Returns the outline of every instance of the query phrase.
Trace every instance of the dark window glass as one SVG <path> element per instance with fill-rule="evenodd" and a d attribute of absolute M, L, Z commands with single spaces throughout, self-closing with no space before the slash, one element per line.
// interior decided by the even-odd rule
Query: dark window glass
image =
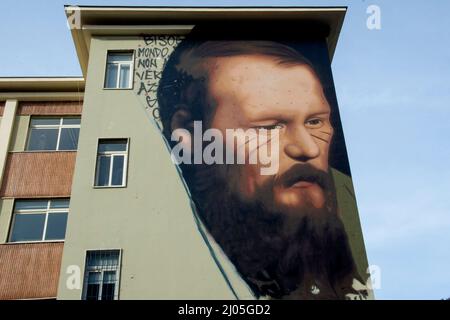
<path fill-rule="evenodd" d="M 48 201 L 46 200 L 16 200 L 15 203 L 15 210 L 22 210 L 41 209 L 47 209 L 48 203 Z"/>
<path fill-rule="evenodd" d="M 97 162 L 96 175 L 96 181 L 95 185 L 98 186 L 105 186 L 109 185 L 109 179 L 110 165 L 111 157 L 109 156 L 98 156 Z"/>
<path fill-rule="evenodd" d="M 15 214 L 13 227 L 10 239 L 11 242 L 24 241 L 41 241 L 42 239 L 45 221 L 45 214 Z"/>
<path fill-rule="evenodd" d="M 129 88 L 130 86 L 130 65 L 122 65 L 120 69 L 120 74 L 119 87 L 122 88 Z"/>
<path fill-rule="evenodd" d="M 87 266 L 92 267 L 117 267 L 118 265 L 119 251 L 117 250 L 101 250 L 99 251 L 89 251 L 87 257 Z"/>
<path fill-rule="evenodd" d="M 131 62 L 132 58 L 132 53 L 128 52 L 119 52 L 115 53 L 108 53 L 107 63 L 120 62 Z"/>
<path fill-rule="evenodd" d="M 27 149 L 32 151 L 37 150 L 56 150 L 57 145 L 58 133 L 58 129 L 49 129 L 35 128 L 31 128 L 31 130 Z"/>
<path fill-rule="evenodd" d="M 126 151 L 127 145 L 127 139 L 118 139 L 116 140 L 100 140 L 99 145 L 98 152 L 105 152 L 122 151 Z"/>
<path fill-rule="evenodd" d="M 99 294 L 100 286 L 101 282 L 100 281 L 101 273 L 99 272 L 89 272 L 86 296 L 86 300 L 98 300 L 99 298 Z"/>
<path fill-rule="evenodd" d="M 79 118 L 63 118 L 63 125 L 80 125 L 81 121 L 82 120 L 78 117 Z"/>
<path fill-rule="evenodd" d="M 107 66 L 106 73 L 105 84 L 105 88 L 117 88 L 117 81 L 118 67 L 120 67 L 116 64 L 108 64 Z"/>
<path fill-rule="evenodd" d="M 124 160 L 124 156 L 116 155 L 115 157 L 114 155 L 112 174 L 112 179 L 111 184 L 114 185 L 121 185 L 123 184 L 123 180 Z"/>
<path fill-rule="evenodd" d="M 115 284 L 113 283 L 109 283 L 107 284 L 103 284 L 102 293 L 102 300 L 114 300 L 114 296 Z"/>
<path fill-rule="evenodd" d="M 86 301 L 87 300 L 98 300 L 98 297 L 100 286 L 99 284 L 88 284 L 87 289 Z"/>
<path fill-rule="evenodd" d="M 61 133 L 59 145 L 59 150 L 76 150 L 77 148 L 78 141 L 80 128 L 61 128 Z"/>
<path fill-rule="evenodd" d="M 86 269 L 87 279 L 84 299 L 91 300 L 113 300 L 118 298 L 116 291 L 118 283 L 119 250 L 100 250 L 96 251 L 88 251 L 86 258 Z"/>
<path fill-rule="evenodd" d="M 50 213 L 48 214 L 45 240 L 60 240 L 65 239 L 68 212 L 60 212 L 58 213 Z"/>
<path fill-rule="evenodd" d="M 70 200 L 71 199 L 52 199 L 50 203 L 50 208 L 53 209 L 65 208 L 69 208 Z"/>
<path fill-rule="evenodd" d="M 32 126 L 43 125 L 52 125 L 56 126 L 60 124 L 60 118 L 32 118 L 30 123 Z"/>
<path fill-rule="evenodd" d="M 118 271 L 104 271 L 103 276 L 102 296 L 102 300 L 114 300 L 115 290 L 116 276 L 116 272 Z"/>

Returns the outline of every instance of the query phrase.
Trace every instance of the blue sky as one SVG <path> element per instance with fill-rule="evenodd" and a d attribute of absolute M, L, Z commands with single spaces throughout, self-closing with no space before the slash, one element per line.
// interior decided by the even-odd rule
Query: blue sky
<path fill-rule="evenodd" d="M 257 1 L 82 1 L 70 3 L 63 1 L 45 1 L 1 0 L 0 5 L 0 76 L 79 76 L 81 72 L 63 10 L 63 4 L 120 5 L 172 5 L 245 6 L 264 5 L 268 6 L 345 5 L 349 7 L 332 64 L 336 88 L 357 198 L 369 262 L 381 267 L 381 288 L 374 293 L 378 299 L 440 299 L 450 297 L 450 166 L 450 150 L 447 135 L 450 131 L 450 21 L 446 15 L 450 10 L 450 1 L 289 1 L 285 0 Z M 367 6 L 377 4 L 381 10 L 381 30 L 369 30 L 366 26 Z"/>

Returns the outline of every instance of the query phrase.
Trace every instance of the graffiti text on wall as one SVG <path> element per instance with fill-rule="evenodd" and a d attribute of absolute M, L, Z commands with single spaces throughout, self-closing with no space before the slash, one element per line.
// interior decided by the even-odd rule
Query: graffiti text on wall
<path fill-rule="evenodd" d="M 170 55 L 174 49 L 180 42 L 183 38 L 180 36 L 163 36 L 150 35 L 146 36 L 143 36 L 143 41 L 141 45 L 139 45 L 136 51 L 135 66 L 136 84 L 135 89 L 137 94 L 144 104 L 147 112 L 150 112 L 153 118 L 158 121 L 159 119 L 159 111 L 157 101 L 157 90 L 162 71 Z"/>

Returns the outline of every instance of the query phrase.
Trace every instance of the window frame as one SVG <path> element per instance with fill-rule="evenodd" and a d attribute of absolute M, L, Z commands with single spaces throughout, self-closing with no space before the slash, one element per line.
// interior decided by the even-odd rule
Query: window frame
<path fill-rule="evenodd" d="M 127 188 L 128 166 L 129 148 L 130 142 L 130 138 L 99 138 L 97 144 L 97 151 L 95 161 L 93 183 L 93 187 L 98 189 L 109 188 Z M 97 179 L 97 172 L 99 160 L 100 156 L 108 156 L 111 160 L 109 166 L 109 178 L 108 185 L 96 185 Z M 114 160 L 113 157 L 116 156 L 124 156 L 123 170 L 122 175 L 122 185 L 111 185 Z M 126 140 L 126 151 L 115 151 L 99 152 L 100 143 L 103 139 L 103 141 L 108 140 L 108 141 L 119 140 Z"/>
<path fill-rule="evenodd" d="M 124 250 L 117 248 L 104 248 L 100 249 L 91 249 L 85 250 L 84 258 L 84 266 L 83 283 L 81 300 L 87 300 L 87 294 L 89 274 L 92 273 L 100 272 L 101 276 L 100 284 L 100 288 L 98 293 L 98 297 L 102 296 L 104 273 L 108 271 L 116 271 L 116 284 L 114 290 L 114 300 L 120 300 L 120 295 L 119 297 L 121 280 L 122 252 Z M 88 252 L 101 252 L 104 251 L 118 251 L 118 259 L 117 268 L 114 270 L 111 268 L 104 268 L 101 266 L 94 266 L 89 267 L 87 263 Z M 97 299 L 97 301 L 101 301 L 103 299 Z"/>
<path fill-rule="evenodd" d="M 133 90 L 134 86 L 134 73 L 135 61 L 134 63 L 135 57 L 135 50 L 129 49 L 122 50 L 107 50 L 105 63 L 104 66 L 104 73 L 103 90 Z M 110 88 L 106 87 L 107 81 L 107 73 L 109 64 L 113 64 L 118 65 L 118 69 L 116 81 L 116 87 Z M 128 87 L 123 88 L 119 87 L 120 81 L 120 70 L 122 65 L 130 65 L 130 77 Z M 131 58 L 130 62 L 108 62 L 108 58 L 110 54 L 124 54 L 127 53 L 131 53 Z"/>
<path fill-rule="evenodd" d="M 81 130 L 81 116 L 31 116 L 29 122 L 28 128 L 27 139 L 25 147 L 25 152 L 72 152 L 78 150 L 78 140 L 77 143 L 77 148 L 69 150 L 59 150 L 60 145 L 61 135 L 62 129 L 73 129 L 73 128 Z M 29 150 L 32 129 L 57 129 L 58 131 L 57 140 L 55 149 L 47 149 L 33 150 Z M 32 125 L 31 123 L 33 119 L 59 119 L 59 125 Z M 63 124 L 64 119 L 80 119 L 80 124 Z"/>
<path fill-rule="evenodd" d="M 65 237 L 62 239 L 56 239 L 46 240 L 45 238 L 48 225 L 48 220 L 49 214 L 54 213 L 67 213 L 66 229 L 65 234 L 67 231 L 68 220 L 70 211 L 70 198 L 64 197 L 66 198 L 37 199 L 15 199 L 14 202 L 12 216 L 7 241 L 8 244 L 38 243 L 64 242 L 65 242 Z M 22 215 L 45 214 L 45 218 L 44 225 L 42 232 L 42 240 L 31 240 L 13 241 L 11 240 L 13 233 L 16 217 L 17 214 Z M 47 207 L 44 209 L 27 209 L 15 210 L 16 202 L 22 200 L 43 200 L 47 201 Z M 64 199 L 69 199 L 69 206 L 66 208 L 50 208 L 51 201 L 56 200 L 61 200 Z"/>

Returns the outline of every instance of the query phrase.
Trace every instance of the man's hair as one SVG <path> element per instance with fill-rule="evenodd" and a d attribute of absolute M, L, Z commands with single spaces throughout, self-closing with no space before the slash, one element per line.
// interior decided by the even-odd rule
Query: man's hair
<path fill-rule="evenodd" d="M 295 49 L 281 43 L 271 41 L 235 40 L 226 41 L 222 40 L 215 40 L 211 41 L 187 38 L 180 43 L 171 55 L 163 71 L 157 93 L 160 115 L 163 126 L 163 133 L 170 142 L 171 132 L 171 120 L 177 110 L 184 109 L 190 112 L 193 120 L 205 121 L 205 115 L 210 115 L 214 110 L 208 109 L 207 102 L 208 85 L 207 80 L 204 76 L 194 76 L 192 71 L 208 58 L 229 57 L 244 55 L 263 55 L 271 58 L 280 65 L 307 65 L 315 72 L 311 63 Z M 202 72 L 209 73 L 206 68 Z"/>

